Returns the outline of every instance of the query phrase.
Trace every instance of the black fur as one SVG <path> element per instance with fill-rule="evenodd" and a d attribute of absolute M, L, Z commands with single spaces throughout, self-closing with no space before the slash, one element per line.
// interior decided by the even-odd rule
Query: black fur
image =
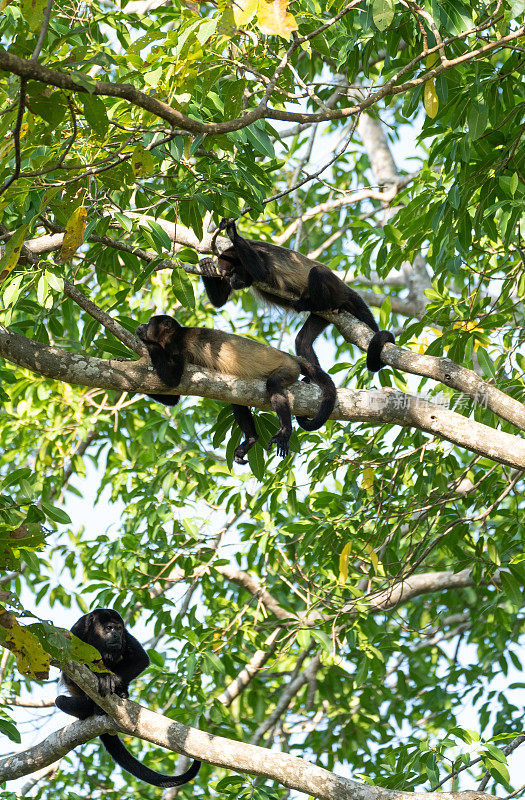
<path fill-rule="evenodd" d="M 123 698 L 129 697 L 128 690 L 130 682 L 146 669 L 149 664 L 149 657 L 137 639 L 128 632 L 120 615 L 115 610 L 98 608 L 81 617 L 72 627 L 71 632 L 84 642 L 93 646 L 100 652 L 104 665 L 112 672 L 104 673 L 94 673 L 98 680 L 98 692 L 103 697 L 113 692 Z M 158 787 L 165 788 L 180 786 L 193 779 L 198 773 L 201 762 L 195 760 L 189 769 L 181 775 L 172 777 L 152 770 L 136 759 L 124 746 L 117 735 L 103 734 L 100 738 L 105 748 L 119 766 L 138 779 Z M 106 713 L 64 673 L 62 677 L 70 695 L 59 695 L 55 701 L 56 706 L 64 712 L 80 719 L 85 719 L 94 714 Z"/>
<path fill-rule="evenodd" d="M 343 282 L 327 267 L 300 254 L 268 242 L 248 240 L 239 235 L 234 222 L 226 221 L 220 225 L 226 228 L 233 245 L 219 256 L 216 268 L 211 259 L 203 259 L 200 263 L 201 269 L 209 275 L 203 274 L 203 282 L 210 301 L 217 307 L 224 306 L 233 290 L 249 287 L 255 282 L 266 283 L 269 288 L 259 292 L 268 302 L 299 311 L 311 312 L 296 338 L 296 353 L 320 368 L 313 344 L 318 336 L 329 324 L 314 312 L 340 310 L 347 311 L 368 326 L 374 333 L 367 350 L 367 366 L 370 371 L 378 371 L 384 364 L 380 356 L 385 342 L 396 342 L 392 332 L 380 330 L 369 308 L 360 295 Z M 272 287 L 289 291 L 299 296 L 296 301 L 290 302 L 272 291 Z"/>

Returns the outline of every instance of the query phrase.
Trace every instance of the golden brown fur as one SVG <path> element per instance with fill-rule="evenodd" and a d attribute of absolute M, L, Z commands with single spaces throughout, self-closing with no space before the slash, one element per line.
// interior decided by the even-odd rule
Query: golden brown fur
<path fill-rule="evenodd" d="M 285 368 L 290 377 L 290 384 L 299 378 L 300 370 L 299 360 L 289 354 L 259 342 L 236 335 L 203 328 L 186 328 L 184 334 L 184 342 L 188 359 L 191 363 L 222 373 L 227 373 L 245 380 L 249 380 L 266 378 L 273 370 Z"/>
<path fill-rule="evenodd" d="M 288 453 L 288 443 L 292 431 L 290 406 L 284 390 L 298 379 L 301 373 L 322 388 L 323 396 L 319 410 L 313 419 L 297 417 L 299 424 L 306 430 L 316 430 L 325 423 L 334 407 L 336 396 L 335 387 L 330 377 L 319 368 L 302 358 L 294 356 L 264 344 L 240 336 L 206 328 L 185 327 L 169 316 L 159 315 L 151 318 L 147 325 L 140 325 L 136 332 L 147 348 L 154 368 L 158 376 L 167 386 L 177 387 L 182 377 L 185 362 L 245 380 L 264 379 L 270 401 L 279 419 L 280 427 L 270 444 L 276 443 L 279 455 L 283 456 Z M 245 463 L 244 456 L 256 442 L 258 437 L 250 409 L 232 403 L 234 418 L 245 435 L 245 440 L 235 449 L 234 458 L 237 463 Z M 178 396 L 171 395 L 164 399 L 162 395 L 149 395 L 154 399 L 169 405 L 177 404 Z"/>

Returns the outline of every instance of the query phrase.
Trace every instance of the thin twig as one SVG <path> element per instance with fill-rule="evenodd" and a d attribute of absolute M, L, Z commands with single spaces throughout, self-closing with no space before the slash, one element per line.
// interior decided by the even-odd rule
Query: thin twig
<path fill-rule="evenodd" d="M 27 78 L 21 78 L 20 84 L 19 103 L 16 124 L 13 132 L 15 155 L 15 168 L 13 174 L 4 184 L 0 189 L 0 197 L 9 187 L 13 182 L 17 180 L 20 175 L 21 169 L 20 137 L 24 111 L 25 107 L 26 90 Z"/>
<path fill-rule="evenodd" d="M 44 15 L 43 23 L 42 24 L 39 37 L 36 45 L 32 55 L 29 60 L 35 62 L 36 62 L 41 51 L 43 46 L 45 37 L 49 26 L 52 8 L 54 0 L 48 0 L 47 6 Z"/>

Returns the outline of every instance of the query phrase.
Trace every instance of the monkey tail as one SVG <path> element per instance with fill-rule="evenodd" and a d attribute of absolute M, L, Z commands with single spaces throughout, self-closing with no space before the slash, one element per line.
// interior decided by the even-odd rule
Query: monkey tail
<path fill-rule="evenodd" d="M 395 343 L 395 337 L 390 331 L 384 330 L 380 330 L 375 332 L 368 346 L 366 362 L 368 370 L 372 372 L 377 372 L 385 365 L 381 357 L 381 352 L 384 344 L 388 342 Z"/>
<path fill-rule="evenodd" d="M 347 285 L 347 299 L 342 309 L 347 310 L 359 320 L 367 325 L 374 333 L 367 350 L 367 367 L 370 372 L 377 372 L 385 365 L 380 356 L 384 344 L 388 342 L 395 343 L 395 337 L 391 332 L 380 329 L 368 306 L 361 296 Z"/>
<path fill-rule="evenodd" d="M 180 775 L 176 776 L 171 776 L 156 772 L 143 764 L 132 755 L 125 747 L 117 735 L 102 734 L 100 738 L 105 748 L 119 766 L 124 770 L 138 779 L 155 786 L 162 788 L 167 788 L 180 786 L 192 780 L 198 773 L 201 765 L 200 761 L 194 760 L 190 768 Z"/>
<path fill-rule="evenodd" d="M 299 358 L 301 372 L 308 380 L 317 384 L 321 389 L 323 393 L 323 397 L 317 414 L 311 419 L 304 417 L 296 417 L 297 421 L 301 428 L 307 431 L 312 431 L 317 430 L 325 424 L 334 408 L 336 399 L 336 388 L 330 376 L 319 367 L 310 363 L 304 359 Z"/>

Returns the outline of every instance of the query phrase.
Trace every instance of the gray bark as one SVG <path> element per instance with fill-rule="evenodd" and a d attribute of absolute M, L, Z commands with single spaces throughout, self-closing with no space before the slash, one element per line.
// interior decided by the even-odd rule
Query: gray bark
<path fill-rule="evenodd" d="M 134 362 L 93 358 L 83 354 L 73 354 L 56 347 L 47 346 L 26 338 L 0 325 L 0 355 L 17 364 L 43 376 L 73 384 L 120 391 L 161 394 L 176 394 L 202 396 L 225 402 L 265 409 L 271 408 L 263 381 L 246 382 L 227 375 L 217 375 L 196 367 L 186 367 L 180 386 L 169 392 L 156 376 L 148 359 L 144 358 Z M 494 429 L 442 407 L 391 389 L 363 390 L 339 389 L 336 406 L 331 418 L 339 420 L 367 422 L 373 425 L 387 422 L 418 428 L 472 451 L 517 468 L 525 468 L 525 442 L 516 436 Z M 286 392 L 294 415 L 312 416 L 318 408 L 320 390 L 314 386 L 298 382 Z M 399 349 L 392 345 L 387 345 L 384 350 Z M 366 326 L 356 323 L 365 330 Z"/>

